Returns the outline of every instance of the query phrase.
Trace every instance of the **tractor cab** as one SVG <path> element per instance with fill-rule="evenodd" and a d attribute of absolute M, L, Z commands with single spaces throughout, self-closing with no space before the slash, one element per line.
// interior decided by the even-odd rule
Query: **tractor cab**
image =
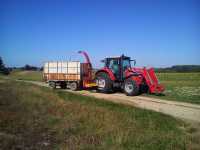
<path fill-rule="evenodd" d="M 130 57 L 128 57 L 123 55 L 119 57 L 114 57 L 106 58 L 101 62 L 104 62 L 104 67 L 105 67 L 111 70 L 114 75 L 116 79 L 116 80 L 120 81 L 124 80 L 125 76 L 125 71 L 130 68 L 131 68 L 131 62 L 134 61 L 134 66 L 136 62 L 135 60 L 131 60 Z"/>

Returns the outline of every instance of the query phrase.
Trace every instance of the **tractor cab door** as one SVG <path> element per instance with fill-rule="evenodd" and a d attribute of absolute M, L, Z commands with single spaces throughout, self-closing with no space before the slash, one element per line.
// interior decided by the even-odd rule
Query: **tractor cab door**
<path fill-rule="evenodd" d="M 110 69 L 113 73 L 115 77 L 118 81 L 123 81 L 125 77 L 125 73 L 124 75 L 125 70 L 131 67 L 130 61 L 130 57 L 127 57 L 123 55 L 121 57 L 111 58 L 107 58 L 106 61 L 106 67 Z"/>
<path fill-rule="evenodd" d="M 117 58 L 107 58 L 107 62 L 106 65 L 113 73 L 117 80 L 120 80 L 121 79 L 120 74 L 121 76 L 120 69 L 120 60 Z"/>
<path fill-rule="evenodd" d="M 124 81 L 125 77 L 126 79 L 125 71 L 129 68 L 131 68 L 131 62 L 130 57 L 127 57 L 123 55 L 120 57 L 120 71 L 121 75 L 120 78 L 121 76 L 121 81 Z"/>

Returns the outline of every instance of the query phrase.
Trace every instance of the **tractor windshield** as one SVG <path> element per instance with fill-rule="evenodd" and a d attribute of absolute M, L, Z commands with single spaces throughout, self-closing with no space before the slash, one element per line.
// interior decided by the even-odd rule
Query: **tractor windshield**
<path fill-rule="evenodd" d="M 123 70 L 126 70 L 127 68 L 131 68 L 131 66 L 130 59 L 124 59 L 123 62 Z"/>

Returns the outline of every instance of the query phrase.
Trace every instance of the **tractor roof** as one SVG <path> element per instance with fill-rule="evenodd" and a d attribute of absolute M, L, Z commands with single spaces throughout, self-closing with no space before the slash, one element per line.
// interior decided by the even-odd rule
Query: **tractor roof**
<path fill-rule="evenodd" d="M 120 56 L 116 56 L 110 57 L 106 57 L 106 59 L 118 59 L 122 57 L 124 57 L 126 59 L 130 59 L 130 57 L 122 55 Z"/>

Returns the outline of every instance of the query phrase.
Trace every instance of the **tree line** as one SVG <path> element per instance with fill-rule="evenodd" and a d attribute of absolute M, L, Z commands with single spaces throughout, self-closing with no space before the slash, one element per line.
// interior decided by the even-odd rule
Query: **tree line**
<path fill-rule="evenodd" d="M 155 68 L 156 73 L 157 72 L 162 72 L 160 73 L 165 72 L 167 73 L 170 72 L 168 73 L 173 72 L 184 72 L 182 73 L 187 72 L 200 72 L 200 65 L 175 65 L 171 67 L 161 68 Z"/>
<path fill-rule="evenodd" d="M 176 72 L 200 72 L 200 65 L 175 65 L 171 67 L 161 68 L 155 68 L 155 71 L 158 72 L 164 73 L 167 72 L 165 73 Z M 43 69 L 43 67 L 38 67 L 26 64 L 25 66 L 21 67 L 6 67 L 6 66 L 3 61 L 1 56 L 0 59 L 0 74 L 3 74 L 8 75 L 12 70 L 17 69 L 31 71 L 42 71 Z"/>
<path fill-rule="evenodd" d="M 2 58 L 0 56 L 0 74 L 3 74 L 8 75 L 10 71 L 9 68 L 7 68 L 3 62 Z"/>
<path fill-rule="evenodd" d="M 26 64 L 25 66 L 21 67 L 6 67 L 6 66 L 3 61 L 2 57 L 0 57 L 0 74 L 8 75 L 11 71 L 16 69 L 30 71 L 42 71 L 43 69 L 43 67 L 38 67 Z"/>

